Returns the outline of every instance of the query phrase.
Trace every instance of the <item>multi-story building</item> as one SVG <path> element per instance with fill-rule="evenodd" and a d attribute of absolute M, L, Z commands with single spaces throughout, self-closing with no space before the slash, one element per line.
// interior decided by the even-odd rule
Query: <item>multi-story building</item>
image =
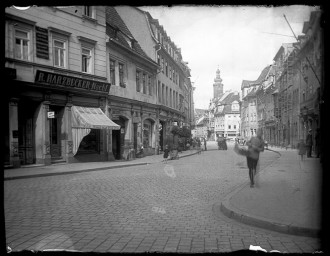
<path fill-rule="evenodd" d="M 186 79 L 190 77 L 190 73 L 186 63 L 182 60 L 181 49 L 177 47 L 167 34 L 164 28 L 159 23 L 157 19 L 153 19 L 149 13 L 135 7 L 127 6 L 116 6 L 115 8 L 136 40 L 140 43 L 141 47 L 148 57 L 154 60 L 160 67 L 156 77 L 156 89 L 158 108 L 157 121 L 156 126 L 159 131 L 159 145 L 162 150 L 163 144 L 167 136 L 170 136 L 170 130 L 173 123 L 181 125 L 187 122 L 187 115 L 191 110 L 185 110 L 185 99 L 191 88 L 191 83 L 188 83 Z M 187 107 L 191 107 L 191 103 L 187 105 Z M 185 94 L 185 83 L 187 87 Z M 190 103 L 193 100 L 189 99 Z"/>
<path fill-rule="evenodd" d="M 105 36 L 106 30 L 105 7 L 101 6 L 40 7 L 34 6 L 22 11 L 10 6 L 5 9 L 5 67 L 7 78 L 11 79 L 6 92 L 5 120 L 9 120 L 5 128 L 6 163 L 15 167 L 27 164 L 50 164 L 56 161 L 64 161 L 68 162 L 83 161 L 108 160 L 111 153 L 111 140 L 108 130 L 121 128 L 107 117 L 108 96 L 111 85 L 108 80 L 106 66 L 107 61 Z"/>
<path fill-rule="evenodd" d="M 257 114 L 258 126 L 263 132 L 264 139 L 270 143 L 271 143 L 271 138 L 274 132 L 271 128 L 274 123 L 273 113 L 274 109 L 273 98 L 272 93 L 275 87 L 275 78 L 274 80 L 275 73 L 275 68 L 271 65 L 265 68 L 259 78 L 260 83 L 256 91 L 257 107 Z"/>
<path fill-rule="evenodd" d="M 114 122 L 121 126 L 121 130 L 116 131 L 112 131 L 112 149 L 115 159 L 126 159 L 129 154 L 130 150 L 134 148 L 137 154 L 143 145 L 145 155 L 155 154 L 157 146 L 158 135 L 157 122 L 157 114 L 158 108 L 156 90 L 156 74 L 159 67 L 157 63 L 148 57 L 121 18 L 114 7 L 106 7 L 106 23 L 107 45 L 107 65 L 108 77 L 112 85 L 112 88 L 109 97 L 109 115 Z"/>
<path fill-rule="evenodd" d="M 320 26 L 321 23 L 322 11 L 312 11 L 309 21 L 305 22 L 302 31 L 304 35 L 302 38 L 299 51 L 296 54 L 296 61 L 294 64 L 300 72 L 299 78 L 295 79 L 295 83 L 299 84 L 299 107 L 300 117 L 299 134 L 301 138 L 305 138 L 309 129 L 312 129 L 313 139 L 316 135 L 316 131 L 320 126 L 321 121 L 320 116 L 320 108 L 323 96 L 324 84 L 323 58 L 324 58 L 323 32 Z M 325 132 L 326 131 L 321 131 L 321 137 Z M 314 150 L 315 148 L 315 138 L 314 140 Z"/>
<path fill-rule="evenodd" d="M 248 138 L 256 134 L 257 128 L 258 128 L 257 117 L 257 109 L 256 104 L 257 100 L 256 95 L 256 91 L 257 85 L 256 81 L 253 81 L 243 80 L 241 85 L 242 93 L 240 115 L 241 120 L 240 135 L 245 138 Z"/>
<path fill-rule="evenodd" d="M 240 133 L 240 122 L 239 92 L 231 92 L 229 91 L 224 93 L 220 99 L 216 101 L 216 105 L 214 113 L 214 119 L 215 139 L 220 136 L 221 137 L 233 138 L 237 137 Z"/>

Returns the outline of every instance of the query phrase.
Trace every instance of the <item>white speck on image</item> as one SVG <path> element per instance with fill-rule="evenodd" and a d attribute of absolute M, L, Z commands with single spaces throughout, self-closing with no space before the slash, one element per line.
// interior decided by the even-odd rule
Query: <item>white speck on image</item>
<path fill-rule="evenodd" d="M 174 171 L 174 169 L 172 165 L 166 165 L 164 168 L 165 173 L 170 177 L 173 178 L 177 177 L 176 176 L 176 175 Z"/>
<path fill-rule="evenodd" d="M 152 211 L 155 212 L 165 214 L 166 212 L 164 208 L 158 207 L 152 207 Z"/>

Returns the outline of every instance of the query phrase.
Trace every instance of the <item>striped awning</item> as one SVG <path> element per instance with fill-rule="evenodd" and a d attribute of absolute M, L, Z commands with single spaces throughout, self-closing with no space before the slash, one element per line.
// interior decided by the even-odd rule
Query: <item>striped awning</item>
<path fill-rule="evenodd" d="M 72 106 L 71 110 L 72 114 L 72 128 L 80 128 L 101 129 L 106 129 L 119 130 L 120 126 L 107 117 L 100 108 L 81 107 L 79 106 Z"/>

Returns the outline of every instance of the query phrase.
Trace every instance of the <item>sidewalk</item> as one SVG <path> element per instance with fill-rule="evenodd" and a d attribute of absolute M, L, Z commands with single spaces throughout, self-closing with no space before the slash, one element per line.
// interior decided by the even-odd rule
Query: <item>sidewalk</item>
<path fill-rule="evenodd" d="M 216 206 L 218 210 L 223 212 L 227 216 L 247 224 L 252 225 L 271 230 L 296 235 L 318 237 L 321 226 L 321 188 L 322 170 L 319 158 L 306 158 L 302 163 L 295 149 L 281 150 L 271 148 L 280 152 L 281 157 L 263 170 L 260 170 L 256 177 L 256 184 L 254 188 L 250 188 L 249 183 L 244 184 L 234 191 L 226 196 L 222 203 Z"/>
<path fill-rule="evenodd" d="M 108 169 L 121 168 L 132 166 L 152 164 L 163 161 L 163 154 L 158 155 L 146 156 L 142 158 L 137 158 L 130 161 L 120 160 L 105 162 L 72 163 L 70 164 L 64 163 L 55 164 L 44 166 L 46 165 L 33 165 L 19 168 L 7 169 L 4 170 L 4 180 L 9 180 L 26 178 L 41 177 L 68 174 L 92 171 L 104 170 Z M 179 153 L 179 157 L 181 158 L 196 154 L 197 154 L 197 150 L 187 150 Z"/>

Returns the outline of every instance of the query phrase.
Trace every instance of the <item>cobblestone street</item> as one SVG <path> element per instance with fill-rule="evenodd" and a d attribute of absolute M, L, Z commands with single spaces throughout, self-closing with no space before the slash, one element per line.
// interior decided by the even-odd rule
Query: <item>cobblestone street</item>
<path fill-rule="evenodd" d="M 248 249 L 250 245 L 258 245 L 267 250 L 277 250 L 283 252 L 315 252 L 319 247 L 319 240 L 315 238 L 288 235 L 249 226 L 223 216 L 214 214 L 213 205 L 220 202 L 226 194 L 248 180 L 248 176 L 245 159 L 237 155 L 231 150 L 226 151 L 210 150 L 201 154 L 163 163 L 83 173 L 5 181 L 5 219 L 7 244 L 14 251 L 23 250 L 66 249 L 84 251 L 111 252 L 140 252 L 151 251 L 174 252 L 221 252 Z M 264 152 L 261 157 L 260 164 L 261 169 L 275 160 L 276 156 L 273 152 Z M 215 147 L 211 142 L 209 148 Z"/>

